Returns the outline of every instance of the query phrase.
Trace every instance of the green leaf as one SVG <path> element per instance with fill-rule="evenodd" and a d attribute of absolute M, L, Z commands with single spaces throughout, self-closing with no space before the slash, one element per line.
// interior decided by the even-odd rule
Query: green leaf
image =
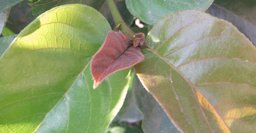
<path fill-rule="evenodd" d="M 138 105 L 144 116 L 144 118 L 141 123 L 142 124 L 142 128 L 144 133 L 179 133 L 179 132 L 175 126 L 172 123 L 166 114 L 160 106 L 158 102 L 149 94 L 141 84 L 139 80 L 139 79 L 136 78 L 134 85 L 134 95 L 136 96 L 136 100 Z"/>
<path fill-rule="evenodd" d="M 31 2 L 33 15 L 37 16 L 46 11 L 52 8 L 60 5 L 69 4 L 76 4 L 74 3 L 81 4 L 86 4 L 95 8 L 98 9 L 100 8 L 104 1 L 105 0 L 38 0 L 34 1 L 32 0 Z"/>
<path fill-rule="evenodd" d="M 212 4 L 213 0 L 149 0 L 151 1 L 145 0 L 126 0 L 126 4 L 128 9 L 131 13 L 132 14 L 140 19 L 144 22 L 148 24 L 153 24 L 163 17 L 172 12 L 176 12 L 186 10 L 199 10 L 203 11 L 205 10 Z"/>
<path fill-rule="evenodd" d="M 129 70 L 119 72 L 112 75 L 105 81 L 95 90 L 93 88 L 93 82 L 90 71 L 89 66 L 88 66 L 85 71 L 81 73 L 73 84 L 63 97 L 57 104 L 47 115 L 43 122 L 41 122 L 40 126 L 36 132 L 41 133 L 52 133 L 50 132 L 59 133 L 104 133 L 112 120 L 116 115 L 122 106 L 127 92 L 129 87 L 129 84 L 132 79 L 131 72 L 129 75 Z"/>
<path fill-rule="evenodd" d="M 1 56 L 11 43 L 14 38 L 14 36 L 10 36 L 6 37 L 1 37 L 0 40 L 0 56 Z"/>
<path fill-rule="evenodd" d="M 11 36 L 16 34 L 10 29 L 6 26 L 3 28 L 2 35 L 5 36 Z"/>
<path fill-rule="evenodd" d="M 148 42 L 150 49 L 145 50 L 146 60 L 136 68 L 139 77 L 145 87 L 157 100 L 170 118 L 176 125 L 179 129 L 185 132 L 208 132 L 213 130 L 217 132 L 254 132 L 256 127 L 256 112 L 255 108 L 256 68 L 256 49 L 249 40 L 232 25 L 227 22 L 197 11 L 187 11 L 173 14 L 162 20 L 152 29 L 148 36 Z M 196 105 L 199 101 L 200 106 Z"/>
<path fill-rule="evenodd" d="M 71 5 L 61 6 L 48 11 L 39 17 L 24 29 L 15 39 L 12 44 L 8 49 L 0 58 L 0 131 L 5 133 L 12 132 L 26 133 L 36 131 L 41 132 L 49 130 L 54 126 L 54 132 L 62 132 L 65 127 L 67 132 L 77 133 L 82 132 L 78 127 L 86 126 L 86 122 L 90 123 L 88 130 L 92 130 L 91 126 L 96 128 L 102 132 L 119 109 L 127 89 L 127 79 L 121 75 L 125 75 L 124 71 L 111 78 L 103 85 L 101 91 L 91 91 L 91 81 L 90 77 L 86 77 L 86 83 L 84 75 L 88 75 L 88 71 L 83 72 L 85 66 L 87 66 L 92 56 L 97 50 L 103 42 L 106 35 L 111 29 L 105 18 L 94 9 L 90 7 L 77 4 Z M 56 122 L 48 121 L 50 116 L 61 119 L 61 124 L 56 118 Z M 91 101 L 82 101 L 91 96 Z M 80 103 L 84 105 L 94 105 L 90 107 L 81 106 Z M 100 121 L 101 125 L 94 124 Z M 108 88 L 113 88 L 112 91 Z"/>
<path fill-rule="evenodd" d="M 12 7 L 13 6 L 22 1 L 23 0 L 1 0 L 0 3 L 0 12 L 1 12 L 7 9 L 8 8 Z"/>

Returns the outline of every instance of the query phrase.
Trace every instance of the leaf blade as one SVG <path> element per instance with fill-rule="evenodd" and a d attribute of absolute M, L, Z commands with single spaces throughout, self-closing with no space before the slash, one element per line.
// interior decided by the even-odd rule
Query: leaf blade
<path fill-rule="evenodd" d="M 117 71 L 129 68 L 137 64 L 142 61 L 143 61 L 144 57 L 139 48 L 131 46 L 130 42 L 128 37 L 121 32 L 109 32 L 102 46 L 94 56 L 92 59 L 91 67 L 91 71 L 93 76 L 94 82 L 94 88 L 95 88 L 109 75 Z"/>
<path fill-rule="evenodd" d="M 110 28 L 108 23 L 103 16 L 91 7 L 75 4 L 73 5 L 67 5 L 55 8 L 40 16 L 27 27 L 16 37 L 11 46 L 0 58 L 1 77 L 0 78 L 0 109 L 0 132 L 11 132 L 15 131 L 24 132 L 31 132 L 35 130 L 44 117 L 56 104 L 64 95 L 79 73 L 83 70 L 84 66 L 89 62 L 92 55 L 96 52 Z"/>
<path fill-rule="evenodd" d="M 178 75 L 183 77 L 191 83 L 191 87 L 195 87 L 197 92 L 196 96 L 197 96 L 204 112 L 207 117 L 207 120 L 210 124 L 212 129 L 218 132 L 241 132 L 241 130 L 248 132 L 252 132 L 255 128 L 254 123 L 254 119 L 248 120 L 248 117 L 253 117 L 255 114 L 252 108 L 255 104 L 251 99 L 255 93 L 254 94 L 255 82 L 255 66 L 256 55 L 255 48 L 251 42 L 233 26 L 228 22 L 215 18 L 203 13 L 195 11 L 186 11 L 174 14 L 173 14 L 160 21 L 151 31 L 148 36 L 148 43 L 151 49 L 161 57 L 165 64 L 171 65 L 175 69 L 177 69 Z M 140 71 L 146 68 L 146 66 L 142 67 L 140 65 Z M 241 93 L 236 93 L 236 91 L 243 92 Z M 235 93 L 230 94 L 231 91 Z M 250 95 L 246 92 L 249 91 Z"/>
<path fill-rule="evenodd" d="M 76 80 L 68 91 L 63 98 L 47 115 L 45 119 L 41 123 L 39 128 L 35 131 L 39 133 L 58 132 L 73 132 L 84 133 L 82 132 L 90 133 L 94 133 L 105 132 L 111 122 L 121 107 L 126 95 L 127 91 L 129 87 L 129 83 L 132 79 L 131 71 L 127 70 L 116 73 L 108 78 L 103 84 L 99 86 L 99 89 L 95 90 L 93 88 L 93 83 L 92 78 L 90 73 L 89 64 L 84 71 L 78 76 Z M 118 85 L 113 85 L 116 81 L 120 81 Z M 82 125 L 78 128 L 77 127 L 78 125 Z M 63 114 L 61 117 L 58 115 Z M 56 123 L 58 124 L 51 124 Z"/>
<path fill-rule="evenodd" d="M 155 23 L 160 19 L 166 15 L 167 15 L 170 13 L 172 13 L 185 10 L 200 10 L 204 11 L 205 10 L 212 4 L 213 0 L 178 0 L 180 1 L 172 0 L 153 0 L 149 1 L 145 0 L 126 0 L 126 4 L 128 9 L 131 13 L 132 14 L 140 19 L 144 22 L 151 25 Z"/>

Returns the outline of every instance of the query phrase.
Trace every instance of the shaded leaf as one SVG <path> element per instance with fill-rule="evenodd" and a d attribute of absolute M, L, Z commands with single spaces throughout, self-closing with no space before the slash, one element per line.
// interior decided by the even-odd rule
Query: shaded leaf
<path fill-rule="evenodd" d="M 136 101 L 137 101 L 139 107 L 144 115 L 144 119 L 142 121 L 142 128 L 144 133 L 180 133 L 172 123 L 168 117 L 160 106 L 157 102 L 145 89 L 141 84 L 139 80 L 136 78 L 134 85 L 135 88 L 134 89 L 133 93 L 136 97 Z"/>
<path fill-rule="evenodd" d="M 3 29 L 5 25 L 5 23 L 7 19 L 7 14 L 3 12 L 0 12 L 0 34 L 1 34 Z"/>
<path fill-rule="evenodd" d="M 23 0 L 1 0 L 0 3 L 0 12 L 1 12 L 13 6 L 22 1 Z"/>
<path fill-rule="evenodd" d="M 46 11 L 54 7 L 66 4 L 86 4 L 95 8 L 98 9 L 100 8 L 104 1 L 105 0 L 34 0 L 36 1 L 30 0 L 30 2 L 32 6 L 32 11 L 34 16 L 37 16 Z"/>
<path fill-rule="evenodd" d="M 31 22 L 36 18 L 32 16 L 31 7 L 29 6 L 27 1 L 23 1 L 19 3 L 12 8 L 11 9 L 8 17 L 8 21 L 6 22 L 6 26 L 14 32 L 18 34 L 22 30 Z"/>
<path fill-rule="evenodd" d="M 102 46 L 94 56 L 92 59 L 91 68 L 91 72 L 93 77 L 94 83 L 94 88 L 95 88 L 109 75 L 117 71 L 129 68 L 143 61 L 144 57 L 140 50 L 140 49 L 141 48 L 132 46 L 132 45 L 128 37 L 121 32 L 115 32 L 111 31 L 113 32 L 109 32 Z"/>
<path fill-rule="evenodd" d="M 221 6 L 237 15 L 249 21 L 255 25 L 256 25 L 256 15 L 255 17 L 256 11 L 256 1 L 254 0 L 241 0 L 243 1 L 239 0 L 215 0 L 215 3 Z"/>
<path fill-rule="evenodd" d="M 125 100 L 124 104 L 116 117 L 114 121 L 121 123 L 123 122 L 130 123 L 137 123 L 141 121 L 144 117 L 142 112 L 140 110 L 137 103 L 136 98 L 134 93 L 137 88 L 136 89 L 133 85 L 130 90 L 129 90 Z M 137 77 L 136 79 L 138 80 Z M 137 83 L 132 83 L 135 84 Z M 148 105 L 147 103 L 146 105 Z"/>
<path fill-rule="evenodd" d="M 140 19 L 144 22 L 148 24 L 153 24 L 157 22 L 158 20 L 172 12 L 176 12 L 186 10 L 200 10 L 204 11 L 205 10 L 212 4 L 213 0 L 167 0 L 149 0 L 151 1 L 145 0 L 126 0 L 126 4 L 128 9 L 131 13 L 132 14 Z"/>
<path fill-rule="evenodd" d="M 0 58 L 1 56 L 5 50 L 6 50 L 13 40 L 14 38 L 14 36 L 10 36 L 6 37 L 0 37 Z"/>
<path fill-rule="evenodd" d="M 12 31 L 12 30 L 5 26 L 3 29 L 2 34 L 4 36 L 12 36 L 16 34 Z"/>
<path fill-rule="evenodd" d="M 115 124 L 113 125 L 109 128 L 107 133 L 143 133 L 140 128 L 130 125 L 119 124 Z"/>
<path fill-rule="evenodd" d="M 5 133 L 12 132 L 26 133 L 34 131 L 40 127 L 40 124 L 52 109 L 58 105 L 64 97 L 70 95 L 71 86 L 88 63 L 90 61 L 91 57 L 98 49 L 102 43 L 108 31 L 110 31 L 110 26 L 103 16 L 91 7 L 76 4 L 74 5 L 67 5 L 55 8 L 47 12 L 36 19 L 17 36 L 8 49 L 0 58 L 0 131 Z M 55 131 L 61 131 L 66 126 L 55 122 L 57 123 L 50 123 L 51 126 L 56 126 Z M 67 120 L 79 122 L 81 119 L 71 114 Z M 80 104 L 72 104 L 72 108 L 81 109 L 76 111 L 83 114 L 84 108 L 79 108 Z M 112 97 L 112 102 L 120 100 L 121 94 Z M 67 132 L 80 132 L 78 128 L 70 128 Z M 121 83 L 116 85 L 120 87 L 120 91 L 122 90 L 123 84 Z M 54 117 L 68 117 L 66 116 L 58 115 Z M 84 100 L 79 97 L 73 96 L 77 99 Z M 106 122 L 106 124 L 112 116 L 111 114 Z M 85 123 L 79 123 L 82 127 Z M 105 105 L 109 108 L 109 103 Z M 97 97 L 100 100 L 101 95 Z"/>
<path fill-rule="evenodd" d="M 145 61 L 136 67 L 139 77 L 143 84 L 156 99 L 167 113 L 169 117 L 182 131 L 197 132 L 207 132 L 211 131 L 222 132 L 255 132 L 256 122 L 255 104 L 256 72 L 256 50 L 252 43 L 231 24 L 203 13 L 195 11 L 187 11 L 171 15 L 159 22 L 151 31 L 148 36 L 148 42 L 150 49 L 144 51 L 146 57 Z M 194 104 L 198 99 L 201 107 Z M 206 125 L 200 124 L 201 121 L 210 124 Z M 201 113 L 196 114 L 199 109 Z M 211 129 L 200 129 L 208 127 Z M 203 119 L 200 115 L 204 115 Z"/>

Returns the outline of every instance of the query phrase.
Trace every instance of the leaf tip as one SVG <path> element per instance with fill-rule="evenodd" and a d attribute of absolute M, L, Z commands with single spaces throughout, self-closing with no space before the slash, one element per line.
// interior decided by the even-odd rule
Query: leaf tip
<path fill-rule="evenodd" d="M 99 82 L 95 80 L 94 79 L 93 89 L 95 89 L 99 86 L 100 82 Z"/>

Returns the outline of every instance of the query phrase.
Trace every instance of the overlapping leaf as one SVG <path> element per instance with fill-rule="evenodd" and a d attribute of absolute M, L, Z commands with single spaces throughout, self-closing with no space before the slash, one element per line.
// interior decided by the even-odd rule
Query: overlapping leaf
<path fill-rule="evenodd" d="M 102 46 L 92 59 L 91 67 L 91 71 L 94 81 L 94 88 L 96 88 L 106 77 L 115 72 L 121 70 L 129 68 L 139 63 L 144 60 L 144 56 L 141 52 L 139 47 L 135 45 L 139 45 L 140 41 L 136 42 L 136 44 L 132 44 L 132 43 L 126 35 L 121 32 L 121 31 L 117 32 L 111 31 L 113 32 L 109 32 Z M 134 38 L 137 39 L 139 38 Z M 144 42 L 144 37 L 143 40 Z"/>
<path fill-rule="evenodd" d="M 39 17 L 23 30 L 16 38 L 8 49 L 0 58 L 0 131 L 5 133 L 14 132 L 24 133 L 33 132 L 68 132 L 72 133 L 87 132 L 96 133 L 104 131 L 119 109 L 126 94 L 129 82 L 127 77 L 128 71 L 123 71 L 107 80 L 107 82 L 103 83 L 101 91 L 92 91 L 92 85 L 88 70 L 83 71 L 93 55 L 101 45 L 108 31 L 110 31 L 110 26 L 103 16 L 91 7 L 76 4 L 74 5 L 67 5 L 55 8 L 45 13 Z"/>
<path fill-rule="evenodd" d="M 46 118 L 42 121 L 40 125 L 36 130 L 37 133 L 49 133 L 54 132 L 61 133 L 65 132 L 66 133 L 103 133 L 107 130 L 110 123 L 117 113 L 122 106 L 131 80 L 132 80 L 132 75 L 129 70 L 121 71 L 114 74 L 100 85 L 95 91 L 93 88 L 93 81 L 91 75 L 89 65 L 77 78 L 73 84 L 70 88 L 51 111 L 47 114 Z"/>
<path fill-rule="evenodd" d="M 185 132 L 207 132 L 211 131 L 222 132 L 255 132 L 256 122 L 255 100 L 256 76 L 256 50 L 250 41 L 233 26 L 228 22 L 215 18 L 203 13 L 195 11 L 186 11 L 171 15 L 159 22 L 151 31 L 148 36 L 148 42 L 151 48 L 144 51 L 146 59 L 135 69 L 138 73 L 139 77 L 143 84 L 156 99 L 179 129 Z M 197 104 L 199 100 L 200 106 Z"/>
<path fill-rule="evenodd" d="M 138 106 L 142 112 L 144 116 L 144 118 L 142 121 L 142 128 L 144 133 L 159 133 L 157 132 L 164 133 L 179 133 L 179 132 L 176 127 L 172 124 L 171 120 L 168 118 L 166 114 L 157 102 L 145 89 L 141 84 L 139 80 L 140 79 L 135 78 L 137 79 L 134 82 L 134 95 L 135 95 Z"/>
<path fill-rule="evenodd" d="M 213 0 L 149 0 L 126 0 L 126 4 L 128 9 L 132 14 L 140 19 L 144 22 L 148 24 L 153 24 L 163 17 L 172 12 L 175 12 L 185 10 L 205 10 L 212 4 Z"/>

